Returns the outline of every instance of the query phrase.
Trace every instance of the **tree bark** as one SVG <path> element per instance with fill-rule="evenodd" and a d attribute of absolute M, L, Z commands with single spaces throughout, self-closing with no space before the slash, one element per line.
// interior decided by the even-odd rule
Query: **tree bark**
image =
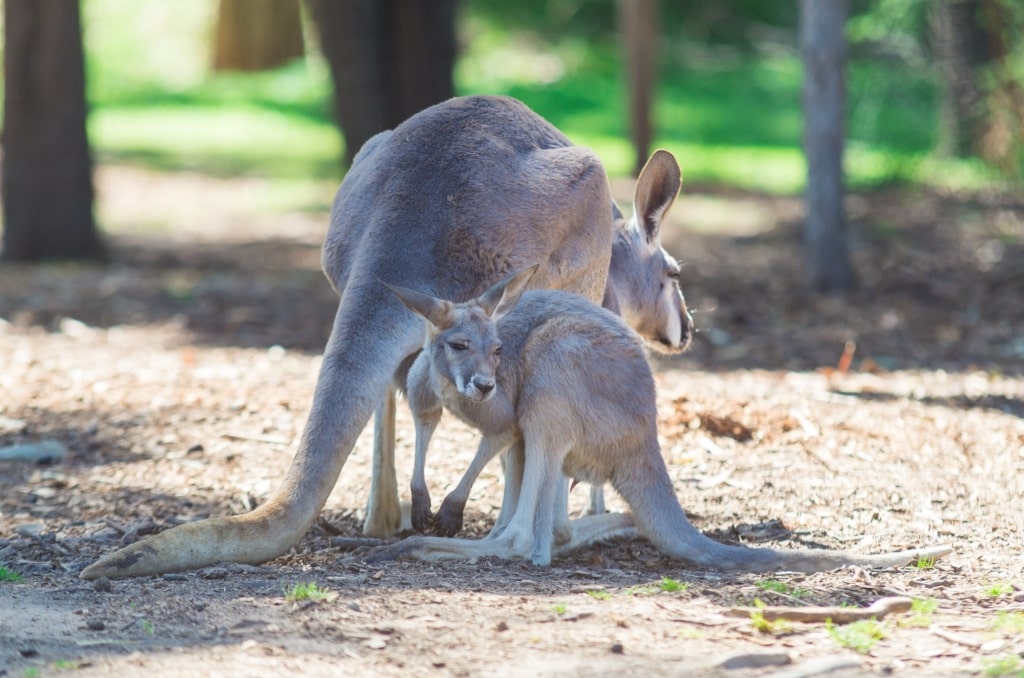
<path fill-rule="evenodd" d="M 103 258 L 104 252 L 92 214 L 93 197 L 92 164 L 86 130 L 84 61 L 78 1 L 65 0 L 6 0 L 4 7 L 5 56 L 4 65 L 5 85 L 2 174 L 2 189 L 4 222 L 3 259 L 29 261 L 56 258 Z"/>
<path fill-rule="evenodd" d="M 619 0 L 619 18 L 625 54 L 629 108 L 630 136 L 635 152 L 634 176 L 638 176 L 648 157 L 653 137 L 652 103 L 654 82 L 656 78 L 656 59 L 658 36 L 658 0 Z"/>
<path fill-rule="evenodd" d="M 345 162 L 349 165 L 363 143 L 376 133 L 396 126 L 414 113 L 454 95 L 452 75 L 455 61 L 455 0 L 307 0 L 319 32 L 322 51 L 329 65 L 334 85 L 334 107 L 336 119 L 346 141 Z"/>
<path fill-rule="evenodd" d="M 255 71 L 270 70 L 284 65 L 294 59 L 304 56 L 304 47 L 299 0 L 220 0 L 214 42 L 213 69 L 223 71 Z"/>
<path fill-rule="evenodd" d="M 844 29 L 849 7 L 849 0 L 801 0 L 800 38 L 804 67 L 803 103 L 804 111 L 804 149 L 807 161 L 806 217 L 804 228 L 808 270 L 811 284 L 818 291 L 841 291 L 850 289 L 855 284 L 845 236 L 843 157 L 845 129 L 845 88 L 846 44 Z"/>

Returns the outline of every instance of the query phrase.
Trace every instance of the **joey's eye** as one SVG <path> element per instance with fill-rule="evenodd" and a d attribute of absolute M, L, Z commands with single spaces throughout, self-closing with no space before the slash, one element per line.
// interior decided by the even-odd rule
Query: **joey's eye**
<path fill-rule="evenodd" d="M 667 272 L 667 276 L 671 279 L 678 281 L 680 278 L 680 271 L 677 269 L 671 269 Z"/>
<path fill-rule="evenodd" d="M 466 342 L 458 341 L 451 341 L 447 344 L 452 350 L 457 351 L 464 351 L 468 349 L 468 345 Z"/>
<path fill-rule="evenodd" d="M 494 350 L 494 355 L 499 357 L 502 353 L 502 348 L 501 346 L 497 346 Z"/>

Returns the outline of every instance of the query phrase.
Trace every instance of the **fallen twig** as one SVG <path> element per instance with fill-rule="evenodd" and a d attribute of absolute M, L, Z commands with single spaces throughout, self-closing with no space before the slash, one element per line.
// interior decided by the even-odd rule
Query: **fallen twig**
<path fill-rule="evenodd" d="M 909 611 L 912 606 L 912 599 L 904 597 L 886 597 L 878 600 L 868 608 L 856 608 L 833 606 L 795 607 L 738 607 L 729 609 L 725 614 L 735 617 L 748 617 L 758 613 L 767 621 L 782 620 L 805 623 L 822 623 L 828 620 L 835 624 L 845 624 L 873 618 L 879 620 L 892 613 L 901 613 Z"/>

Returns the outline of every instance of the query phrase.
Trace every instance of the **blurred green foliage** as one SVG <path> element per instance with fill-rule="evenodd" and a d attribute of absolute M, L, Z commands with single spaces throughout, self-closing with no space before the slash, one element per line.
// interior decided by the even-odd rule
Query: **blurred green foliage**
<path fill-rule="evenodd" d="M 340 176 L 341 141 L 331 121 L 328 71 L 315 51 L 304 60 L 272 72 L 253 74 L 211 73 L 208 68 L 215 0 L 83 0 L 92 140 L 101 158 L 142 163 L 164 169 L 191 169 L 225 175 L 246 173 L 288 178 Z M 800 95 L 802 71 L 796 44 L 797 4 L 742 0 L 699 0 L 685 3 L 663 2 L 659 84 L 655 114 L 656 143 L 679 155 L 688 182 L 726 183 L 773 192 L 796 192 L 803 184 Z M 615 27 L 615 0 L 467 0 L 460 17 L 461 55 L 455 75 L 459 93 L 505 93 L 521 99 L 580 143 L 593 147 L 614 174 L 624 174 L 633 163 L 626 136 L 625 89 Z M 923 49 L 924 0 L 856 0 L 848 31 L 851 39 L 847 168 L 853 185 L 900 181 L 972 187 L 996 178 L 981 162 L 940 160 L 932 156 L 938 121 L 939 84 Z"/>

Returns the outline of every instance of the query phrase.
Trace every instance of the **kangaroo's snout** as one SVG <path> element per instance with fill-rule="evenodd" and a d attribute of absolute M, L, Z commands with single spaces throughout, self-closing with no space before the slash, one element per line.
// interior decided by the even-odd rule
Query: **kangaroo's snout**
<path fill-rule="evenodd" d="M 492 378 L 482 377 L 474 377 L 472 381 L 473 385 L 483 398 L 480 399 L 487 399 L 495 388 L 495 383 Z"/>

